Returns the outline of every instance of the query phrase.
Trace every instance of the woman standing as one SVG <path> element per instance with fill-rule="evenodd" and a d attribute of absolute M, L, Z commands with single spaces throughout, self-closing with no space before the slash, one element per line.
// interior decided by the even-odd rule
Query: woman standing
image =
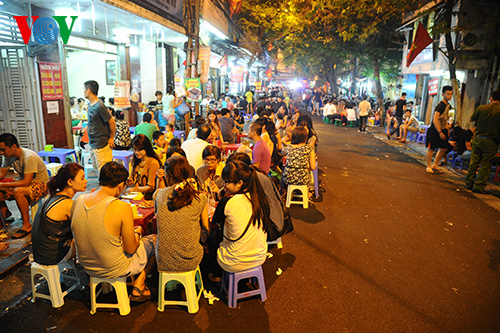
<path fill-rule="evenodd" d="M 153 192 L 155 191 L 156 172 L 161 167 L 161 161 L 154 151 L 150 141 L 144 134 L 139 134 L 133 138 L 132 144 L 133 150 L 134 153 L 130 168 L 130 175 L 126 184 L 133 187 L 127 192 L 140 192 L 144 194 L 146 200 L 151 200 Z"/>
<path fill-rule="evenodd" d="M 173 126 L 174 126 L 175 122 L 175 113 L 174 108 L 175 110 L 174 104 L 175 94 L 174 89 L 171 85 L 167 85 L 166 95 L 163 99 L 163 103 L 162 104 L 163 110 L 162 115 L 163 119 L 164 120 L 160 121 L 161 124 L 165 123 L 162 121 L 165 120 Z"/>
<path fill-rule="evenodd" d="M 75 256 L 75 251 L 73 237 L 71 230 L 71 211 L 73 203 L 72 199 L 77 192 L 82 192 L 86 190 L 87 183 L 83 167 L 76 163 L 67 163 L 60 168 L 55 176 L 51 178 L 47 185 L 50 194 L 47 198 L 43 200 L 33 220 L 32 237 L 34 261 L 42 265 L 55 265 L 61 262 L 67 261 Z"/>
<path fill-rule="evenodd" d="M 156 247 L 156 257 L 159 271 L 174 272 L 185 272 L 194 270 L 200 264 L 204 252 L 200 240 L 204 242 L 208 233 L 208 223 L 207 196 L 198 190 L 197 184 L 191 173 L 191 168 L 186 159 L 180 155 L 167 159 L 164 169 L 158 169 L 159 189 L 154 193 L 155 213 L 157 218 L 158 232 Z"/>
<path fill-rule="evenodd" d="M 308 134 L 307 127 L 299 126 L 293 130 L 292 135 L 291 144 L 283 148 L 283 154 L 286 155 L 286 162 L 283 174 L 286 183 L 296 185 L 307 185 L 311 182 L 310 171 L 311 170 L 315 169 L 316 161 L 316 155 L 311 145 L 307 144 Z"/>

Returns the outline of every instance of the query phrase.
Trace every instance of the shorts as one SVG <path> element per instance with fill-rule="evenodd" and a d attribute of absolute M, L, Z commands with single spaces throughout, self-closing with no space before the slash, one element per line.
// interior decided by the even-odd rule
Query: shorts
<path fill-rule="evenodd" d="M 413 126 L 409 126 L 408 128 L 408 132 L 415 133 L 419 132 L 418 131 L 418 128 L 417 128 Z"/>
<path fill-rule="evenodd" d="M 122 277 L 132 276 L 141 273 L 144 269 L 148 261 L 155 253 L 157 235 L 149 235 L 141 238 L 139 246 L 136 251 L 133 255 L 126 255 L 132 259 L 129 267 L 126 273 Z"/>
<path fill-rule="evenodd" d="M 169 114 L 168 116 L 167 114 L 167 119 L 169 123 L 173 125 L 174 124 L 176 119 L 175 114 Z"/>
<path fill-rule="evenodd" d="M 99 149 L 91 149 L 91 156 L 92 164 L 94 169 L 100 171 L 101 167 L 108 162 L 111 162 L 113 159 L 112 154 L 112 150 L 108 144 L 104 147 Z"/>
<path fill-rule="evenodd" d="M 47 188 L 45 183 L 40 182 L 36 181 L 32 181 L 30 185 L 28 187 L 30 190 L 30 195 L 29 199 L 32 204 L 36 202 L 42 198 L 47 194 Z M 2 188 L 0 191 L 4 193 L 5 200 L 14 200 L 14 188 Z"/>
<path fill-rule="evenodd" d="M 432 124 L 429 128 L 427 132 L 426 141 L 426 146 L 427 148 L 432 150 L 437 149 L 452 149 L 452 148 L 448 141 L 448 130 L 446 129 L 442 129 L 443 134 L 447 137 L 443 140 L 436 129 Z"/>

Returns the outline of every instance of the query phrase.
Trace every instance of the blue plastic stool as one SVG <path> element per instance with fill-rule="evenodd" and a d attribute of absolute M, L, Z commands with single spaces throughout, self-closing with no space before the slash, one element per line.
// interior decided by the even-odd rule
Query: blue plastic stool
<path fill-rule="evenodd" d="M 246 298 L 252 296 L 256 295 L 260 295 L 263 303 L 267 298 L 266 290 L 263 273 L 262 266 L 258 266 L 258 267 L 251 269 L 235 273 L 230 273 L 223 271 L 222 281 L 221 286 L 221 291 L 226 292 L 228 299 L 228 306 L 231 308 L 236 308 L 238 299 Z M 256 279 L 258 283 L 258 289 L 245 292 L 241 293 L 238 293 L 238 282 L 246 278 L 252 278 L 252 281 Z"/>

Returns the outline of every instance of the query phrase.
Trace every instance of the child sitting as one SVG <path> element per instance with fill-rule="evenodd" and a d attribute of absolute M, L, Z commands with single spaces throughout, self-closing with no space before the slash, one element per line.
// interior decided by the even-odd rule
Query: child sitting
<path fill-rule="evenodd" d="M 167 124 L 165 127 L 166 129 L 164 133 L 165 133 L 165 138 L 166 144 L 167 146 L 174 137 L 174 126 L 171 124 Z"/>
<path fill-rule="evenodd" d="M 158 156 L 162 163 L 163 164 L 165 163 L 166 159 L 166 155 L 168 147 L 168 145 L 165 139 L 165 137 L 164 133 L 160 131 L 157 131 L 153 133 L 153 137 L 154 143 L 153 148 L 155 152 Z M 166 125 L 169 126 L 169 124 Z"/>

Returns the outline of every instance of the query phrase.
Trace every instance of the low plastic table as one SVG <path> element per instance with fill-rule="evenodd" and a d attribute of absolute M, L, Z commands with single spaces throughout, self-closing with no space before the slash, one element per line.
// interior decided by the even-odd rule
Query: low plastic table
<path fill-rule="evenodd" d="M 66 163 L 66 158 L 68 157 L 72 158 L 73 162 L 78 162 L 78 158 L 75 150 L 73 149 L 58 148 L 54 148 L 53 151 L 39 151 L 38 154 L 41 157 L 48 157 L 50 163 L 51 162 L 56 162 L 55 159 L 59 159 L 59 163 L 64 164 Z"/>
<path fill-rule="evenodd" d="M 114 150 L 113 149 L 112 154 L 113 159 L 119 160 L 123 162 L 125 167 L 128 170 L 126 171 L 130 171 L 129 169 L 130 159 L 131 159 L 133 155 L 133 151 Z"/>

